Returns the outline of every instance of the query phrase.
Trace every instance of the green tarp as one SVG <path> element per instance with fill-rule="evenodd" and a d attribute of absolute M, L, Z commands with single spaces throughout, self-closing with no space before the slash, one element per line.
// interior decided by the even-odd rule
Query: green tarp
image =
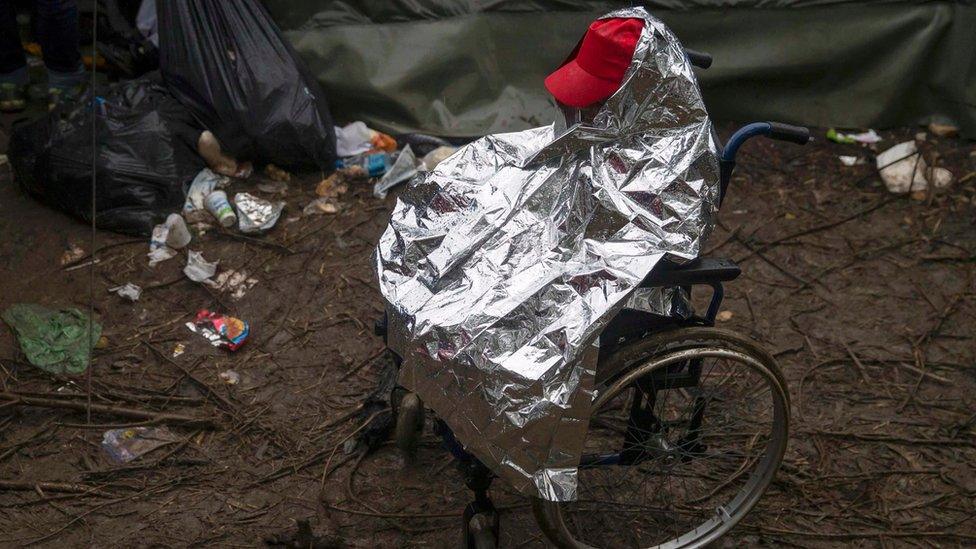
<path fill-rule="evenodd" d="M 902 126 L 936 121 L 959 125 L 967 136 L 976 138 L 976 6 L 972 1 L 730 0 L 656 0 L 643 4 L 672 28 L 687 47 L 714 54 L 713 68 L 700 73 L 705 98 L 713 117 L 742 121 L 770 119 L 817 126 L 862 127 Z M 595 16 L 632 3 L 579 0 L 349 0 L 266 0 L 278 23 L 325 87 L 333 111 L 340 121 L 360 119 L 375 127 L 395 132 L 417 131 L 452 136 L 474 136 L 492 132 L 517 130 L 551 121 L 556 112 L 541 80 L 561 63 Z"/>

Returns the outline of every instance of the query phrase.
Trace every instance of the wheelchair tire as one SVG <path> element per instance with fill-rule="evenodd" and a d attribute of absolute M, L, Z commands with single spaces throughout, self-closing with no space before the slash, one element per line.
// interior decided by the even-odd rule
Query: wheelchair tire
<path fill-rule="evenodd" d="M 545 536 L 559 548 L 621 547 L 694 548 L 707 546 L 732 529 L 757 503 L 778 471 L 787 445 L 790 403 L 786 383 L 773 357 L 752 340 L 730 331 L 695 326 L 656 334 L 622 347 L 601 361 L 597 369 L 597 392 L 579 471 L 577 501 L 562 504 L 534 498 L 532 510 Z M 607 455 L 618 455 L 619 464 L 609 465 Z M 759 428 L 755 434 L 748 430 L 753 423 Z"/>

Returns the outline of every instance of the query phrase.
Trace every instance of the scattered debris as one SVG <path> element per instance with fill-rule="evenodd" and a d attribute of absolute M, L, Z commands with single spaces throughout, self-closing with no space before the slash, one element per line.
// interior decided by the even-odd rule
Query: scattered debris
<path fill-rule="evenodd" d="M 409 144 L 398 155 L 395 162 L 383 176 L 374 186 L 373 195 L 379 198 L 385 198 L 390 189 L 408 180 L 418 173 L 418 162 Z"/>
<path fill-rule="evenodd" d="M 362 121 L 356 121 L 342 127 L 335 127 L 337 155 L 341 157 L 348 157 L 364 153 L 368 151 L 373 147 L 371 139 L 371 130 Z"/>
<path fill-rule="evenodd" d="M 346 169 L 357 168 L 361 169 L 370 177 L 381 177 L 389 169 L 391 161 L 391 155 L 384 151 L 377 151 L 375 152 L 370 152 L 343 159 L 341 167 Z"/>
<path fill-rule="evenodd" d="M 288 183 L 291 181 L 291 174 L 283 169 L 279 168 L 273 164 L 268 164 L 265 168 L 265 175 L 273 181 Z"/>
<path fill-rule="evenodd" d="M 217 174 L 208 168 L 204 168 L 196 177 L 191 184 L 187 194 L 183 209 L 183 214 L 186 220 L 192 223 L 197 223 L 206 220 L 209 216 L 206 215 L 206 197 L 217 189 L 225 187 L 231 182 L 228 177 Z"/>
<path fill-rule="evenodd" d="M 118 463 L 127 463 L 153 450 L 172 443 L 178 442 L 179 438 L 166 427 L 134 427 L 123 429 L 117 429 L 106 431 L 103 435 L 102 446 L 112 459 Z"/>
<path fill-rule="evenodd" d="M 449 146 L 440 146 L 433 150 L 423 157 L 422 161 L 424 171 L 432 171 L 437 165 L 451 156 L 457 151 L 457 147 Z"/>
<path fill-rule="evenodd" d="M 257 284 L 257 279 L 249 277 L 247 271 L 226 270 L 220 273 L 214 281 L 214 288 L 223 291 L 229 291 L 232 298 L 236 300 L 242 298 L 248 290 Z"/>
<path fill-rule="evenodd" d="M 230 227 L 237 223 L 237 217 L 232 206 L 230 204 L 227 196 L 225 192 L 221 190 L 216 190 L 207 195 L 205 199 L 205 204 L 206 208 L 218 221 L 224 227 Z"/>
<path fill-rule="evenodd" d="M 924 175 L 927 166 L 924 159 L 920 154 L 914 141 L 905 141 L 877 155 L 877 165 L 882 179 L 890 192 L 898 194 L 903 194 L 915 191 L 927 189 L 928 183 Z"/>
<path fill-rule="evenodd" d="M 866 165 L 866 159 L 856 156 L 848 156 L 842 155 L 838 157 L 842 165 L 849 167 L 859 165 Z"/>
<path fill-rule="evenodd" d="M 192 238 L 183 218 L 178 214 L 170 214 L 164 223 L 155 226 L 151 235 L 149 258 L 149 266 L 153 267 L 157 264 L 173 257 L 177 254 L 176 250 L 187 246 Z"/>
<path fill-rule="evenodd" d="M 333 198 L 319 198 L 314 200 L 304 207 L 303 211 L 303 215 L 330 214 L 335 214 L 339 212 L 340 208 Z"/>
<path fill-rule="evenodd" d="M 184 343 L 180 342 L 175 345 L 171 354 L 172 358 L 176 358 L 182 355 L 185 351 L 186 347 Z"/>
<path fill-rule="evenodd" d="M 133 302 L 138 301 L 141 296 L 142 290 L 140 286 L 131 283 L 127 283 L 123 285 L 111 288 L 107 290 Z"/>
<path fill-rule="evenodd" d="M 872 128 L 865 132 L 850 134 L 838 132 L 835 128 L 830 128 L 826 134 L 827 139 L 842 144 L 876 144 L 882 140 L 881 136 L 876 133 Z"/>
<path fill-rule="evenodd" d="M 65 266 L 79 260 L 85 255 L 85 251 L 80 247 L 72 243 L 65 250 L 60 259 L 60 265 Z"/>
<path fill-rule="evenodd" d="M 232 370 L 227 370 L 218 374 L 219 378 L 224 382 L 229 385 L 237 385 L 240 381 L 241 377 L 236 371 Z"/>
<path fill-rule="evenodd" d="M 929 124 L 927 128 L 929 132 L 938 137 L 957 137 L 959 134 L 959 128 L 955 125 L 935 123 L 934 122 Z"/>
<path fill-rule="evenodd" d="M 716 316 L 716 320 L 720 322 L 727 322 L 733 318 L 734 314 L 731 310 L 723 310 L 718 312 Z"/>
<path fill-rule="evenodd" d="M 194 321 L 186 324 L 187 328 L 209 340 L 213 346 L 225 348 L 231 351 L 237 350 L 245 341 L 249 335 L 249 323 L 236 318 L 219 314 L 204 309 L 199 311 Z"/>
<path fill-rule="evenodd" d="M 316 194 L 321 197 L 330 198 L 334 199 L 346 193 L 348 189 L 345 176 L 341 171 L 337 171 L 318 183 L 316 190 Z"/>
<path fill-rule="evenodd" d="M 66 373 L 73 374 L 84 372 L 88 367 L 91 343 L 101 337 L 102 326 L 96 322 L 92 323 L 89 334 L 89 316 L 75 308 L 56 310 L 34 304 L 16 304 L 3 311 L 2 318 L 16 335 L 21 348 L 28 361 L 33 365 L 49 373 L 60 374 Z"/>
<path fill-rule="evenodd" d="M 184 274 L 191 280 L 195 282 L 204 282 L 209 280 L 216 272 L 219 260 L 211 263 L 206 261 L 200 252 L 189 250 L 187 263 L 183 270 Z"/>
<path fill-rule="evenodd" d="M 286 195 L 289 187 L 288 182 L 271 182 L 269 183 L 260 183 L 258 186 L 258 190 L 265 193 L 280 195 Z"/>
<path fill-rule="evenodd" d="M 375 130 L 370 130 L 371 132 L 370 142 L 372 146 L 373 150 L 379 150 L 391 153 L 395 152 L 397 150 L 398 146 L 396 139 L 389 135 Z"/>
<path fill-rule="evenodd" d="M 951 185 L 954 179 L 952 172 L 945 168 L 941 167 L 930 167 L 926 172 L 926 178 L 932 186 L 938 189 L 946 188 Z"/>
<path fill-rule="evenodd" d="M 279 202 L 273 203 L 248 193 L 237 193 L 234 198 L 235 205 L 238 213 L 238 227 L 241 232 L 247 234 L 260 233 L 271 229 L 277 222 L 285 206 L 285 202 Z"/>

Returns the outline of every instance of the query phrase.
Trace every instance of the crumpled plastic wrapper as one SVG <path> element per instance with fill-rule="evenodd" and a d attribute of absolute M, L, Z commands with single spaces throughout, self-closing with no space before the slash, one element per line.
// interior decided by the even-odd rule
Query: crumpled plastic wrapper
<path fill-rule="evenodd" d="M 270 229 L 276 224 L 285 206 L 285 202 L 271 202 L 247 193 L 237 193 L 233 199 L 237 210 L 240 231 L 247 234 L 261 233 Z"/>
<path fill-rule="evenodd" d="M 604 17 L 636 17 L 646 22 L 622 87 L 600 108 L 592 123 L 579 123 L 561 131 L 554 125 L 519 132 L 486 136 L 458 150 L 426 176 L 415 178 L 402 194 L 375 252 L 378 274 L 389 317 L 388 345 L 403 359 L 399 383 L 417 394 L 445 421 L 465 448 L 523 494 L 566 502 L 576 498 L 577 472 L 592 406 L 600 331 L 625 305 L 664 314 L 681 314 L 674 290 L 636 291 L 640 283 L 664 257 L 695 259 L 713 223 L 719 195 L 718 146 L 691 66 L 680 43 L 666 26 L 639 7 L 610 13 Z"/>

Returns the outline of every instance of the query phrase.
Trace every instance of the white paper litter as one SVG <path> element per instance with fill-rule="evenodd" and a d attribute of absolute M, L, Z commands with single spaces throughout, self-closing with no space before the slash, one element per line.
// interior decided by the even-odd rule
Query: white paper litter
<path fill-rule="evenodd" d="M 927 167 L 926 163 L 918 151 L 915 140 L 901 143 L 877 155 L 876 161 L 881 177 L 889 191 L 896 194 L 902 194 L 915 191 L 922 191 L 928 189 L 928 182 L 924 175 Z"/>
<path fill-rule="evenodd" d="M 371 139 L 372 133 L 365 123 L 357 121 L 349 124 L 343 127 L 335 127 L 337 153 L 339 157 L 347 157 L 363 153 L 369 151 L 372 147 Z"/>
<path fill-rule="evenodd" d="M 230 292 L 232 298 L 236 300 L 242 298 L 246 292 L 257 284 L 258 280 L 254 278 L 250 278 L 247 271 L 226 270 L 221 272 L 216 278 L 213 287 L 219 290 Z"/>
<path fill-rule="evenodd" d="M 219 264 L 219 260 L 211 263 L 206 261 L 200 252 L 189 250 L 187 264 L 183 270 L 184 274 L 191 280 L 195 282 L 203 282 L 213 277 Z"/>
<path fill-rule="evenodd" d="M 109 288 L 109 292 L 115 293 L 121 297 L 133 302 L 138 301 L 141 295 L 142 289 L 137 285 L 131 283 L 127 283 L 113 288 Z"/>

